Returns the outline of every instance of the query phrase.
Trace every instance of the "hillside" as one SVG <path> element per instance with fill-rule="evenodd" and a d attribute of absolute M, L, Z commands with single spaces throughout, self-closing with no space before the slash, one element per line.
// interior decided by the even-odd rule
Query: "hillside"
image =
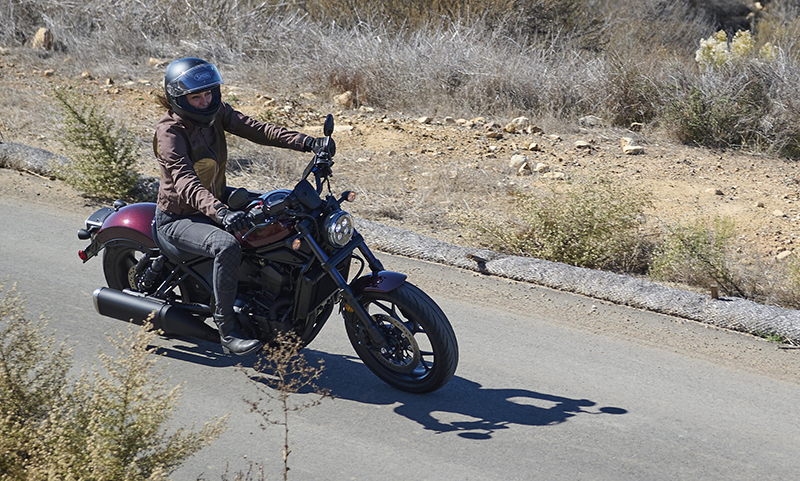
<path fill-rule="evenodd" d="M 350 210 L 365 218 L 462 245 L 482 245 L 484 240 L 456 221 L 468 211 L 490 213 L 497 218 L 512 218 L 508 193 L 530 191 L 552 182 L 584 181 L 601 178 L 630 187 L 641 187 L 652 194 L 653 207 L 648 214 L 664 226 L 697 219 L 732 218 L 736 227 L 735 247 L 741 263 L 772 267 L 790 262 L 796 247 L 800 177 L 797 163 L 780 158 L 738 151 L 697 148 L 678 143 L 657 132 L 627 130 L 588 125 L 586 120 L 557 126 L 533 125 L 529 133 L 509 133 L 503 128 L 512 118 L 458 119 L 431 114 L 426 118 L 362 105 L 358 108 L 339 105 L 332 99 L 301 92 L 285 95 L 256 90 L 243 80 L 225 73 L 223 97 L 242 112 L 311 134 L 318 132 L 323 114 L 335 113 L 338 151 L 333 190 L 354 189 L 360 196 Z M 140 145 L 140 173 L 158 175 L 150 148 L 153 127 L 163 112 L 152 99 L 163 77 L 163 63 L 143 59 L 125 75 L 116 76 L 102 71 L 84 71 L 65 54 L 32 55 L 27 47 L 0 53 L 0 133 L 2 141 L 21 143 L 69 155 L 59 136 L 60 111 L 51 89 L 66 86 L 94 99 L 107 113 L 135 134 Z M 232 139 L 231 157 L 242 166 L 231 174 L 230 185 L 264 189 L 290 186 L 308 160 L 304 155 L 261 147 Z M 25 185 L 19 176 L 1 176 L 4 193 L 21 194 L 39 189 L 36 197 L 66 208 L 74 206 L 78 194 L 57 180 L 33 178 Z M 508 164 L 514 155 L 526 155 L 531 167 L 546 163 L 548 172 L 519 171 Z M 625 155 L 619 141 L 624 137 L 632 138 L 644 151 L 637 155 Z"/>

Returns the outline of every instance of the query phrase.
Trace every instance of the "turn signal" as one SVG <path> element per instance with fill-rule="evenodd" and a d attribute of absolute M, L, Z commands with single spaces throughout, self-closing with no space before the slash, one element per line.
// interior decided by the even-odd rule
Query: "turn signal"
<path fill-rule="evenodd" d="M 301 240 L 299 239 L 294 239 L 293 243 L 292 244 L 292 249 L 296 251 L 300 249 L 301 245 Z"/>

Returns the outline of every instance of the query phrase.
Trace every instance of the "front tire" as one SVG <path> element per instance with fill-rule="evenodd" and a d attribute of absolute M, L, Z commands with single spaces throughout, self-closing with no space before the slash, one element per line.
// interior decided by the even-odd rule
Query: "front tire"
<path fill-rule="evenodd" d="M 454 375 L 458 361 L 458 349 L 456 337 L 446 316 L 435 302 L 421 290 L 407 281 L 391 292 L 365 292 L 358 300 L 388 340 L 384 345 L 376 346 L 360 341 L 356 328 L 358 322 L 353 312 L 344 311 L 349 318 L 346 324 L 348 336 L 357 354 L 368 368 L 382 380 L 400 390 L 416 393 L 431 392 L 444 386 Z"/>

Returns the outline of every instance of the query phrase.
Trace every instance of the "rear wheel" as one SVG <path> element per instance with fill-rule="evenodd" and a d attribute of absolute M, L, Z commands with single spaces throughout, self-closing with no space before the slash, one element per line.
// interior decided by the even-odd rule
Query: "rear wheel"
<path fill-rule="evenodd" d="M 103 268 L 106 280 L 109 287 L 120 291 L 126 289 L 137 291 L 137 279 L 135 271 L 136 266 L 139 260 L 144 256 L 144 252 L 134 248 L 125 246 L 116 246 L 107 248 L 104 253 L 103 260 Z"/>
<path fill-rule="evenodd" d="M 137 275 L 136 268 L 139 261 L 145 254 L 143 250 L 127 246 L 115 246 L 106 248 L 103 258 L 103 269 L 108 286 L 113 289 L 138 291 L 138 281 L 141 274 Z M 187 303 L 209 303 L 209 296 L 200 294 L 202 288 L 192 286 L 188 278 L 173 291 L 177 299 Z M 171 267 L 165 264 L 163 273 L 168 273 Z M 164 279 L 158 279 L 157 284 Z"/>
<path fill-rule="evenodd" d="M 434 301 L 416 286 L 406 282 L 390 292 L 366 292 L 358 300 L 387 339 L 383 345 L 372 345 L 359 341 L 355 325 L 354 313 L 345 311 L 351 322 L 346 323 L 348 336 L 355 350 L 366 366 L 381 379 L 400 390 L 417 393 L 429 392 L 440 388 L 448 382 L 454 374 L 458 363 L 458 346 L 452 327 L 445 315 Z"/>

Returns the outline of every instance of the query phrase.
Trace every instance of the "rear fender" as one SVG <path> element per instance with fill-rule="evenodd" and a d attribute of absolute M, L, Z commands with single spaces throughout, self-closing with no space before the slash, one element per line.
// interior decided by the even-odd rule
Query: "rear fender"
<path fill-rule="evenodd" d="M 360 277 L 351 283 L 351 287 L 353 294 L 357 297 L 366 292 L 389 292 L 395 289 L 404 283 L 407 277 L 405 274 L 391 271 L 379 271 L 366 276 Z"/>
<path fill-rule="evenodd" d="M 122 207 L 107 217 L 92 241 L 102 246 L 114 239 L 127 239 L 138 245 L 152 249 L 157 247 L 152 232 L 152 224 L 155 214 L 156 203 L 137 203 Z"/>

